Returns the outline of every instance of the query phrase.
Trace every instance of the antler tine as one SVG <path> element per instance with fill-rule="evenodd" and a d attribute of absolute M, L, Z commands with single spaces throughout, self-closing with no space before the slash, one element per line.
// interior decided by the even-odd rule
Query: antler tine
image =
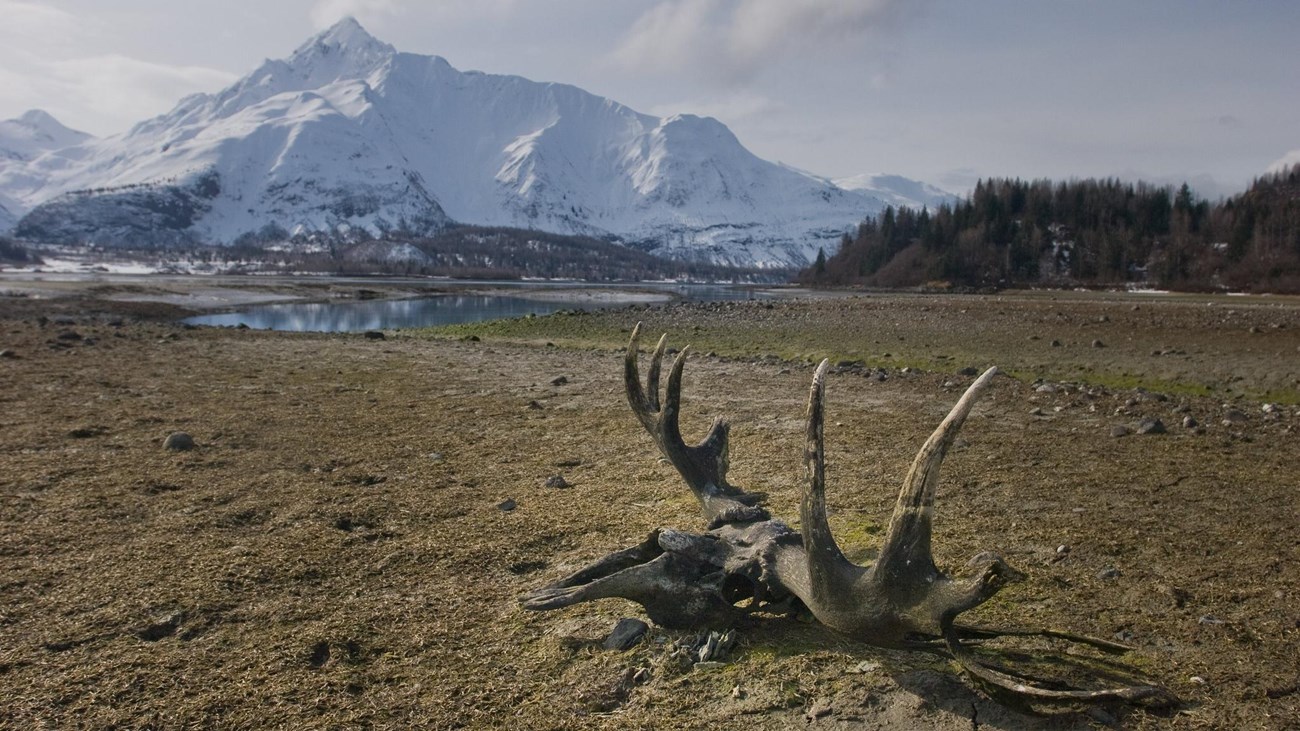
<path fill-rule="evenodd" d="M 666 351 L 666 337 L 661 337 L 653 355 L 647 378 L 648 389 L 642 388 L 637 365 L 639 334 L 642 326 L 639 322 L 633 330 L 625 360 L 625 382 L 629 403 L 633 411 L 659 448 L 682 476 L 701 504 L 705 515 L 712 525 L 728 522 L 741 522 L 767 519 L 768 513 L 755 505 L 764 496 L 745 492 L 727 483 L 729 428 L 724 419 L 716 419 L 704 440 L 696 446 L 687 446 L 682 439 L 679 424 L 682 378 L 688 347 L 682 348 L 672 364 L 662 402 L 659 396 L 659 383 L 663 356 Z"/>
<path fill-rule="evenodd" d="M 662 360 L 666 349 L 667 333 L 663 333 L 660 338 L 654 351 L 647 378 L 648 403 L 652 411 L 660 411 L 659 387 Z"/>
<path fill-rule="evenodd" d="M 931 532 L 934 502 L 941 463 L 960 429 L 981 393 L 999 371 L 995 368 L 990 368 L 974 381 L 919 451 L 902 486 L 877 565 L 877 571 L 891 572 L 910 566 L 912 571 L 920 570 L 935 571 L 931 547 Z"/>
<path fill-rule="evenodd" d="M 825 378 L 829 367 L 829 360 L 823 360 L 815 371 L 810 391 L 808 406 L 806 445 L 804 464 L 806 476 L 800 509 L 801 531 L 808 556 L 810 574 L 815 592 L 820 587 L 829 587 L 839 572 L 849 563 L 840 550 L 830 530 L 826 515 L 825 494 L 824 423 Z"/>

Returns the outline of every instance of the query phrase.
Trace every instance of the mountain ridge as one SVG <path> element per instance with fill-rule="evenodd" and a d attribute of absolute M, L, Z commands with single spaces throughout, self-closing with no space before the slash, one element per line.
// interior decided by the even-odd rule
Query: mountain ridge
<path fill-rule="evenodd" d="M 434 235 L 453 223 L 521 228 L 597 237 L 670 258 L 730 265 L 769 267 L 801 266 L 886 204 L 876 194 L 842 189 L 829 180 L 759 159 L 716 119 L 686 115 L 657 118 L 571 85 L 456 69 L 442 57 L 404 53 L 370 35 L 357 21 L 346 19 L 307 40 L 284 59 L 269 59 L 221 92 L 186 96 L 168 113 L 140 122 L 121 135 L 87 140 L 0 167 L 0 203 L 17 215 L 16 234 L 30 239 L 126 246 L 227 243 L 272 227 L 297 235 L 351 238 Z"/>

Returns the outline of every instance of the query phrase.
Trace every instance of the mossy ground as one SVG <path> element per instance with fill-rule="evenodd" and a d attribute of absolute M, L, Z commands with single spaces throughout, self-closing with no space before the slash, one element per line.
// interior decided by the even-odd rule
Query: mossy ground
<path fill-rule="evenodd" d="M 718 412 L 733 420 L 732 482 L 768 494 L 773 513 L 794 520 L 810 362 L 826 357 L 890 367 L 883 381 L 849 369 L 829 379 L 827 428 L 831 522 L 850 549 L 868 558 L 911 457 L 969 380 L 956 371 L 998 363 L 1020 378 L 1000 378 L 969 421 L 940 486 L 935 542 L 940 563 L 958 572 L 968 556 L 994 549 L 1031 575 L 971 617 L 987 624 L 1047 626 L 1128 641 L 1139 649 L 1126 659 L 1189 701 L 1178 715 L 1125 714 L 1126 728 L 1294 728 L 1300 725 L 1298 635 L 1300 451 L 1293 405 L 1263 413 L 1262 399 L 1295 403 L 1300 310 L 1294 301 L 1032 295 L 1018 297 L 880 296 L 799 302 L 675 305 L 508 321 L 432 332 L 389 333 L 389 338 L 186 329 L 91 299 L 49 305 L 65 322 L 37 320 L 43 304 L 0 302 L 0 390 L 0 688 L 2 728 L 791 728 L 819 703 L 832 710 L 815 725 L 834 728 L 970 728 L 1063 728 L 1088 727 L 1090 716 L 1029 717 L 975 695 L 940 656 L 877 650 L 793 618 L 768 618 L 744 629 L 729 666 L 694 672 L 667 651 L 683 634 L 652 629 L 648 642 L 622 655 L 599 648 L 616 619 L 640 612 L 618 599 L 537 615 L 519 610 L 516 596 L 642 538 L 655 527 L 701 528 L 693 502 L 626 409 L 618 352 L 637 320 L 696 351 L 686 369 L 684 432 L 699 436 Z M 1170 433 L 1112 438 L 1110 427 L 1159 416 Z M 180 429 L 195 436 L 195 451 L 166 452 L 162 438 Z M 1033 379 L 1084 384 L 1038 393 Z M 1248 415 L 1244 423 L 1222 424 L 1227 405 Z M 1205 425 L 1199 432 L 1178 425 L 1185 414 Z M 543 486 L 556 473 L 573 487 Z"/>

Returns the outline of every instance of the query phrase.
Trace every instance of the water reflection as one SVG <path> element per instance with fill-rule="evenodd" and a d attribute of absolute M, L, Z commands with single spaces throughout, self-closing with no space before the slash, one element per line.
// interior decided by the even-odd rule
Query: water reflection
<path fill-rule="evenodd" d="M 196 316 L 186 319 L 187 323 L 210 326 L 247 326 L 251 328 L 301 332 L 353 332 L 369 330 L 426 327 L 494 319 L 550 314 L 561 310 L 584 309 L 590 310 L 623 305 L 621 301 L 603 301 L 584 298 L 540 300 L 498 295 L 441 295 L 422 299 L 357 301 L 333 303 L 295 303 L 257 306 L 236 312 Z M 747 290 L 718 286 L 679 291 L 686 299 L 712 301 L 762 298 L 766 295 Z"/>

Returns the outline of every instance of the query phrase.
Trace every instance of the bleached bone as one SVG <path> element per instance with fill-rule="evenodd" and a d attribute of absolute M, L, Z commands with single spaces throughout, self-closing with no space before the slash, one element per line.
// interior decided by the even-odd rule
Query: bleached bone
<path fill-rule="evenodd" d="M 639 323 L 632 333 L 625 360 L 625 386 L 632 411 L 699 501 L 708 529 L 704 534 L 657 529 L 642 544 L 613 554 L 572 575 L 522 596 L 521 605 L 528 610 L 552 610 L 602 598 L 620 597 L 640 603 L 654 622 L 669 628 L 729 628 L 756 611 L 770 612 L 803 606 L 823 625 L 863 642 L 884 647 L 946 647 L 958 663 L 980 683 L 1036 701 L 1081 702 L 1116 700 L 1159 706 L 1178 702 L 1166 688 L 1142 684 L 1087 690 L 1039 685 L 1009 669 L 982 664 L 969 645 L 1002 636 L 1041 636 L 1085 644 L 1116 655 L 1131 649 L 1108 641 L 1051 630 L 995 630 L 956 624 L 957 616 L 985 602 L 1008 583 L 1024 577 L 996 554 L 982 553 L 971 559 L 967 578 L 952 578 L 937 567 L 931 549 L 932 518 L 940 465 L 980 394 L 998 373 L 992 367 L 976 379 L 921 448 L 904 480 L 878 559 L 867 567 L 854 564 L 843 555 L 828 526 L 825 501 L 824 412 L 827 360 L 815 370 L 809 398 L 799 532 L 769 515 L 761 505 L 764 495 L 745 491 L 727 482 L 729 425 L 719 417 L 699 445 L 686 445 L 679 430 L 682 373 L 688 349 L 683 349 L 673 362 L 661 403 L 659 384 L 666 339 L 661 338 L 653 354 L 644 389 L 638 371 Z"/>

